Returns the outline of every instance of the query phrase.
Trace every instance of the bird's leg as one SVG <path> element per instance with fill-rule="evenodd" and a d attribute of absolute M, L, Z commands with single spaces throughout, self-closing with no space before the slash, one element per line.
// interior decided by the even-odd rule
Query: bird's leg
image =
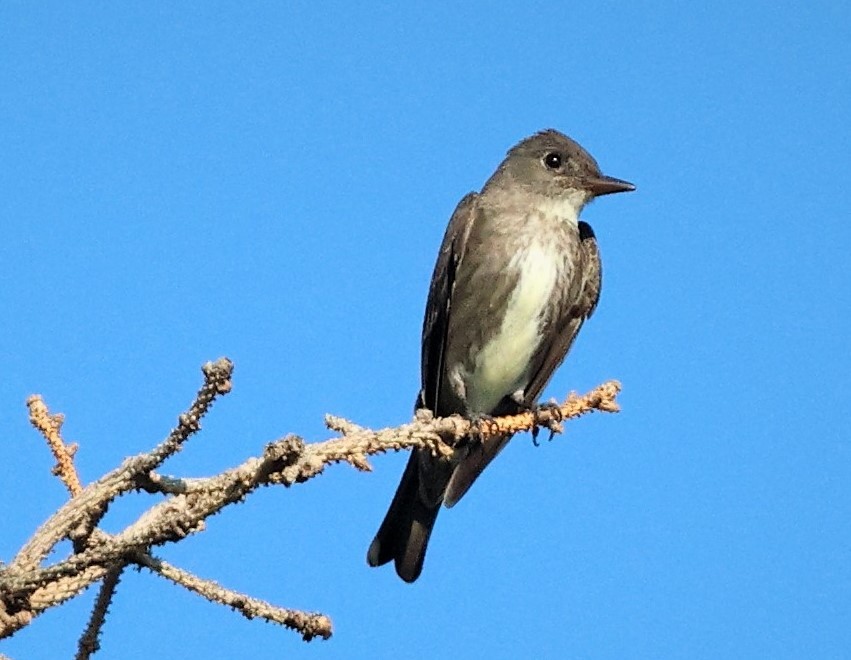
<path fill-rule="evenodd" d="M 532 412 L 532 407 L 525 399 L 525 392 L 521 389 L 519 389 L 511 394 L 509 398 L 517 407 L 519 412 Z M 537 426 L 533 426 L 531 432 L 533 444 L 535 447 L 539 446 L 537 438 L 539 430 Z"/>

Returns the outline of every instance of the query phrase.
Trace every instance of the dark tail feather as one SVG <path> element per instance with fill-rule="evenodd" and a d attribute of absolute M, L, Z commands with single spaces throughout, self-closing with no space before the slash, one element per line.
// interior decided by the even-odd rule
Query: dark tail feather
<path fill-rule="evenodd" d="M 368 550 L 367 561 L 370 566 L 379 566 L 394 560 L 397 574 L 405 581 L 410 583 L 416 580 L 421 572 L 428 543 L 440 506 L 440 500 L 434 505 L 430 505 L 423 501 L 420 485 L 420 462 L 419 451 L 413 450 L 397 490 L 386 515 L 377 533 Z"/>

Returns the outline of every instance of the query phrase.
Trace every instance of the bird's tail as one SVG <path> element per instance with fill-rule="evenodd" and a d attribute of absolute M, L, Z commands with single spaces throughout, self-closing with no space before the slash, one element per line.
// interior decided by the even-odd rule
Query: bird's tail
<path fill-rule="evenodd" d="M 448 476 L 442 480 L 433 470 L 442 471 L 442 467 L 432 456 L 413 450 L 399 485 L 385 517 L 367 553 L 367 561 L 370 566 L 379 566 L 394 560 L 397 574 L 408 583 L 415 581 L 421 573 L 428 543 L 442 500 L 442 495 Z M 427 492 L 430 488 L 422 488 L 423 468 L 428 471 L 426 485 L 437 485 L 435 498 Z"/>

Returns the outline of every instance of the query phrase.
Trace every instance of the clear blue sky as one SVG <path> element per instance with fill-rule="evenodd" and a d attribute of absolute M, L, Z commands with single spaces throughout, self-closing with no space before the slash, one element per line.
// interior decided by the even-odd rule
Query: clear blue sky
<path fill-rule="evenodd" d="M 165 470 L 188 477 L 212 474 L 260 452 L 265 442 L 288 432 L 324 440 L 323 414 L 330 411 L 376 427 L 407 421 L 419 378 L 419 334 L 428 281 L 445 224 L 460 197 L 481 185 L 513 142 L 541 128 L 556 127 L 582 142 L 610 174 L 636 182 L 638 192 L 600 200 L 583 214 L 597 231 L 605 267 L 601 305 L 545 394 L 554 397 L 616 377 L 624 383 L 621 415 L 586 418 L 540 449 L 518 436 L 460 505 L 440 516 L 422 578 L 412 586 L 365 564 L 365 551 L 397 484 L 406 456 L 378 457 L 369 476 L 340 465 L 304 487 L 267 489 L 209 521 L 208 531 L 158 553 L 181 567 L 283 605 L 327 612 L 337 626 L 334 639 L 305 646 L 296 635 L 213 606 L 147 573 L 126 574 L 105 629 L 102 657 L 492 657 L 765 657 L 836 658 L 851 650 L 851 439 L 849 412 L 851 64 L 850 5 L 840 2 L 613 3 L 435 4 L 369 10 L 356 3 L 147 3 L 139 5 L 4 2 L 0 8 L 0 453 L 0 559 L 7 559 L 65 498 L 42 440 L 29 428 L 23 401 L 35 391 L 67 416 L 66 438 L 79 442 L 78 467 L 88 481 L 162 439 L 199 384 L 201 363 L 225 354 L 236 362 L 235 391 L 216 406 L 199 436 Z M 43 616 L 0 648 L 17 660 L 70 657 L 94 596 L 93 591 Z M 150 500 L 139 495 L 111 512 L 105 527 L 116 531 Z"/>

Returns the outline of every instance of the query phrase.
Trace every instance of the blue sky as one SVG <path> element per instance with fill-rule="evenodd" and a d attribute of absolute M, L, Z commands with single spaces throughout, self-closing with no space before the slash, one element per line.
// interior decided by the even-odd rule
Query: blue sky
<path fill-rule="evenodd" d="M 516 438 L 461 504 L 439 518 L 422 577 L 412 586 L 365 564 L 365 552 L 398 482 L 406 456 L 378 457 L 369 476 L 340 465 L 298 489 L 267 489 L 209 521 L 208 530 L 158 554 L 182 567 L 282 605 L 327 612 L 335 621 L 335 638 L 306 645 L 295 635 L 213 606 L 145 572 L 125 575 L 106 625 L 102 653 L 105 658 L 180 657 L 505 657 L 841 657 L 851 646 L 851 436 L 848 431 L 851 198 L 847 181 L 851 143 L 851 8 L 842 2 L 754 3 L 657 3 L 418 4 L 371 10 L 352 3 L 149 3 L 137 6 L 7 2 L 0 6 L 0 365 L 1 559 L 6 560 L 65 498 L 44 444 L 28 426 L 24 401 L 34 391 L 67 417 L 65 438 L 81 443 L 77 463 L 86 482 L 161 440 L 199 385 L 201 363 L 225 354 L 236 362 L 234 392 L 216 405 L 199 436 L 165 470 L 186 477 L 212 474 L 260 452 L 265 442 L 289 432 L 324 440 L 323 413 L 331 412 L 377 428 L 407 421 L 418 382 L 419 334 L 428 281 L 446 221 L 462 195 L 481 186 L 513 142 L 541 128 L 557 127 L 587 146 L 607 173 L 636 182 L 638 192 L 599 200 L 583 213 L 596 230 L 603 255 L 605 283 L 599 308 L 545 393 L 549 398 L 619 378 L 623 413 L 573 422 L 566 435 L 535 449 L 526 435 Z M 41 617 L 0 647 L 15 659 L 70 657 L 94 596 L 93 591 Z M 151 501 L 138 495 L 111 510 L 104 526 L 116 531 Z"/>

